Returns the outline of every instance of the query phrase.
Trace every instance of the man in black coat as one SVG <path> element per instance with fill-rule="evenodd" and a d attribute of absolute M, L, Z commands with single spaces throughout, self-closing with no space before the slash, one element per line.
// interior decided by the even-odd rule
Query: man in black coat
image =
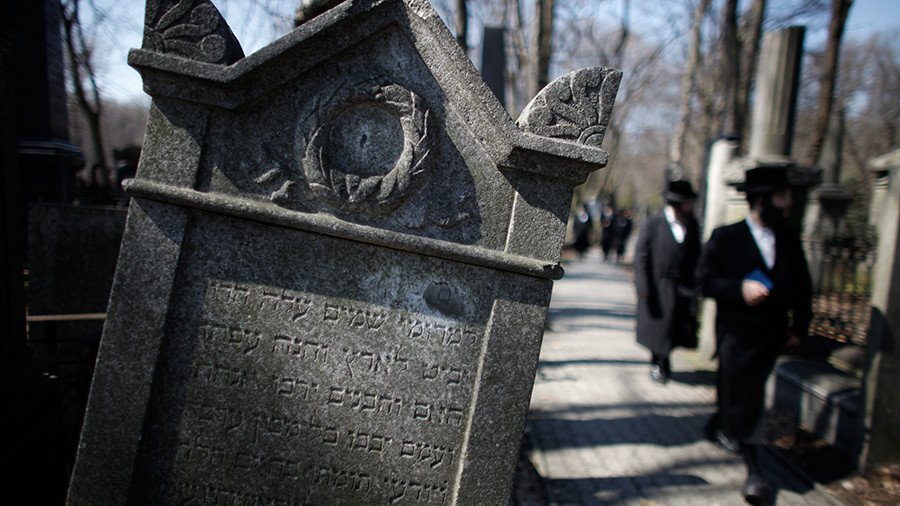
<path fill-rule="evenodd" d="M 745 499 L 753 504 L 767 503 L 772 492 L 761 476 L 756 457 L 757 446 L 764 443 L 762 422 L 766 381 L 781 350 L 797 345 L 806 334 L 811 317 L 811 281 L 798 232 L 787 227 L 786 219 L 793 204 L 786 168 L 766 166 L 747 170 L 742 188 L 750 205 L 750 215 L 743 221 L 716 229 L 702 252 L 697 275 L 703 295 L 716 299 L 716 334 L 719 365 L 717 384 L 717 412 L 706 427 L 707 435 L 727 450 L 741 453 L 748 468 L 748 478 L 743 491 Z"/>
<path fill-rule="evenodd" d="M 688 181 L 671 181 L 664 195 L 667 204 L 662 212 L 648 220 L 642 228 L 636 248 L 634 267 L 636 288 L 638 296 L 637 323 L 637 341 L 651 352 L 651 379 L 664 385 L 672 372 L 669 357 L 672 348 L 678 347 L 693 348 L 697 347 L 695 289 L 694 274 L 700 252 L 699 230 L 693 211 L 697 195 Z"/>

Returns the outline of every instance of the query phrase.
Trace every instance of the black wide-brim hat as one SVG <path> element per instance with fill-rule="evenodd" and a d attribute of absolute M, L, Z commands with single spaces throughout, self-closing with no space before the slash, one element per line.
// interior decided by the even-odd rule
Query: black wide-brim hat
<path fill-rule="evenodd" d="M 787 168 L 782 166 L 764 166 L 750 169 L 745 172 L 745 181 L 736 186 L 737 190 L 748 193 L 765 193 L 782 191 L 792 188 L 789 178 Z"/>
<path fill-rule="evenodd" d="M 699 196 L 693 189 L 691 183 L 685 180 L 678 180 L 669 182 L 667 190 L 663 195 L 668 202 L 676 202 L 680 203 L 690 200 L 696 200 Z"/>

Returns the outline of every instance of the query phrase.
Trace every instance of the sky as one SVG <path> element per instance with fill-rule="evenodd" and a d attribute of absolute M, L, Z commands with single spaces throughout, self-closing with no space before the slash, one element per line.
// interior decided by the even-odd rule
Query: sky
<path fill-rule="evenodd" d="M 100 75 L 99 82 L 103 96 L 119 102 L 136 102 L 149 104 L 149 97 L 143 93 L 140 75 L 126 64 L 128 49 L 141 46 L 144 2 L 140 0 L 93 0 L 105 21 L 98 26 L 104 27 L 97 33 L 99 49 L 97 65 Z M 250 54 L 284 34 L 290 29 L 293 10 L 300 0 L 213 0 L 241 43 L 246 54 Z M 900 0 L 855 0 L 851 9 L 845 32 L 845 40 L 861 39 L 876 31 L 894 30 L 900 35 Z M 806 41 L 807 47 L 825 44 L 827 24 L 817 30 L 808 30 Z"/>

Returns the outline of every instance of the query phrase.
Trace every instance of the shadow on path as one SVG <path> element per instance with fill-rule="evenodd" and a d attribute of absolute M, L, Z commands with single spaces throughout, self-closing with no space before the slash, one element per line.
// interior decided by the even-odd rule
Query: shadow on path
<path fill-rule="evenodd" d="M 636 314 L 633 308 L 620 307 L 614 308 L 584 307 L 551 307 L 549 311 L 549 316 L 551 321 L 560 319 L 603 318 L 627 319 L 632 320 L 636 318 Z"/>
<path fill-rule="evenodd" d="M 698 371 L 682 372 L 674 371 L 671 376 L 671 381 L 678 383 L 695 386 L 702 386 L 715 387 L 716 383 L 716 371 Z"/>
<path fill-rule="evenodd" d="M 529 422 L 540 443 L 538 446 L 543 450 L 548 451 L 557 449 L 614 445 L 629 445 L 633 444 L 663 446 L 667 447 L 686 445 L 705 439 L 702 429 L 710 414 L 704 413 L 685 416 L 662 415 L 654 413 L 613 419 L 599 418 L 584 420 L 556 418 L 535 418 Z M 586 436 L 581 438 L 563 437 L 544 437 L 548 434 L 580 434 Z"/>
<path fill-rule="evenodd" d="M 543 360 L 539 362 L 539 368 L 552 368 L 570 366 L 583 366 L 606 365 L 622 365 L 647 366 L 649 361 L 643 360 L 615 359 L 574 359 L 570 360 L 560 360 L 556 361 L 548 360 Z"/>
<path fill-rule="evenodd" d="M 601 413 L 607 411 L 625 411 L 650 414 L 662 410 L 675 410 L 679 409 L 701 411 L 708 417 L 713 411 L 714 407 L 707 403 L 683 402 L 672 402 L 668 403 L 656 402 L 638 402 L 632 403 L 595 404 L 589 405 L 577 405 L 556 409 L 534 409 L 529 412 L 529 420 L 557 418 L 567 415 L 575 415 L 587 413 Z"/>
<path fill-rule="evenodd" d="M 623 500 L 643 496 L 647 491 L 664 489 L 674 486 L 689 486 L 708 485 L 707 481 L 700 477 L 688 474 L 677 474 L 661 472 L 634 476 L 625 476 L 567 479 L 554 479 L 546 480 L 545 486 L 552 493 L 553 497 L 559 498 L 565 504 L 597 505 L 604 504 L 619 503 Z"/>

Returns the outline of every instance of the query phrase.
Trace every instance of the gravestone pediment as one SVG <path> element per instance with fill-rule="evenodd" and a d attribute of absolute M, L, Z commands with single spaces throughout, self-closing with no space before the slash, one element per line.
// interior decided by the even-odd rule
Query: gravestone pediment
<path fill-rule="evenodd" d="M 508 117 L 431 7 L 422 0 L 350 0 L 338 4 L 257 53 L 247 56 L 213 5 L 205 0 L 148 0 L 144 47 L 130 52 L 129 63 L 140 71 L 153 104 L 137 177 L 127 183 L 132 202 L 69 499 L 70 504 L 129 502 L 163 504 L 203 501 L 226 504 L 419 503 L 499 504 L 506 500 L 531 389 L 553 279 L 562 275 L 559 260 L 573 188 L 607 161 L 601 143 L 621 74 L 613 69 L 581 69 L 552 82 L 528 107 L 516 124 Z"/>

